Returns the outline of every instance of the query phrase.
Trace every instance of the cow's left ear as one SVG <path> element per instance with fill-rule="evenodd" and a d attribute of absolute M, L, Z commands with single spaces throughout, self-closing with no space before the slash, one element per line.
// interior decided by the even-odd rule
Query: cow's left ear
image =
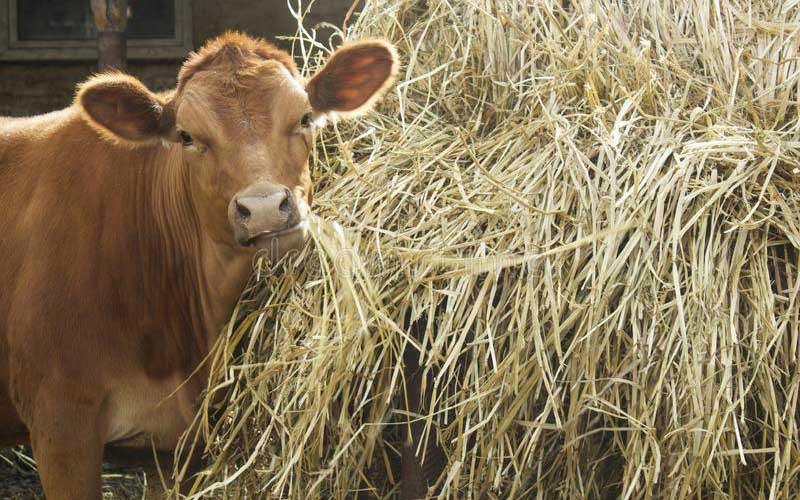
<path fill-rule="evenodd" d="M 355 116 L 370 110 L 374 104 L 392 83 L 399 67 L 398 57 L 395 48 L 386 41 L 373 39 L 356 42 L 342 46 L 332 54 L 324 67 L 310 79 L 306 87 L 311 106 L 315 112 L 320 114 L 335 113 L 342 116 Z"/>
<path fill-rule="evenodd" d="M 163 139 L 171 139 L 174 134 L 174 113 L 164 100 L 151 91 L 135 77 L 121 73 L 108 73 L 95 76 L 81 85 L 77 91 L 76 101 L 88 123 L 105 137 L 115 142 L 121 142 L 133 146 L 150 143 Z"/>

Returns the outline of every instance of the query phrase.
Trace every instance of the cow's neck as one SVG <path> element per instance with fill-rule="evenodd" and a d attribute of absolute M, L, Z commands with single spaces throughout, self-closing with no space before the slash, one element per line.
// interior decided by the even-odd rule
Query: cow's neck
<path fill-rule="evenodd" d="M 156 280 L 165 277 L 179 282 L 174 284 L 162 282 L 162 286 L 172 287 L 179 305 L 185 315 L 184 324 L 190 322 L 192 326 L 191 334 L 195 361 L 198 356 L 202 359 L 214 343 L 224 325 L 228 320 L 241 292 L 245 286 L 251 271 L 251 257 L 246 253 L 231 246 L 216 242 L 202 231 L 202 226 L 197 219 L 196 200 L 192 193 L 190 171 L 182 161 L 179 146 L 164 147 L 158 146 L 153 150 L 157 157 L 157 168 L 148 169 L 153 174 L 147 182 L 152 213 L 152 222 L 155 226 L 154 255 L 163 257 L 162 262 L 150 267 L 158 275 L 151 278 Z"/>

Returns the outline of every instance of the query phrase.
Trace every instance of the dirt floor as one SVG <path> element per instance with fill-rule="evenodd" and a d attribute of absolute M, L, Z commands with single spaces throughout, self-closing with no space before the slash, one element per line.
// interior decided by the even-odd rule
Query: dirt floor
<path fill-rule="evenodd" d="M 29 458 L 30 454 L 24 450 L 5 450 L 0 455 L 0 500 L 19 500 L 40 499 L 44 498 L 38 476 Z M 126 469 L 104 464 L 103 471 L 103 499 L 126 500 L 143 499 L 143 471 L 135 469 Z"/>

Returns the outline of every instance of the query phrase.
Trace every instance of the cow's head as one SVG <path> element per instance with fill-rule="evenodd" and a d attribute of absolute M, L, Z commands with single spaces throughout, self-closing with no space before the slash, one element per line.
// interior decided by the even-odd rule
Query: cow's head
<path fill-rule="evenodd" d="M 162 95 L 151 92 L 138 79 L 118 73 L 95 76 L 80 87 L 77 100 L 87 121 L 107 139 L 132 147 L 162 142 L 179 152 L 183 167 L 187 169 L 194 209 L 203 228 L 215 241 L 246 248 L 270 248 L 276 257 L 303 244 L 312 191 L 308 160 L 312 145 L 313 128 L 325 122 L 327 116 L 349 117 L 367 112 L 392 81 L 398 65 L 394 48 L 382 40 L 368 40 L 348 44 L 335 51 L 322 69 L 305 83 L 290 56 L 264 41 L 236 33 L 229 33 L 210 42 L 187 60 L 181 69 L 175 91 Z"/>

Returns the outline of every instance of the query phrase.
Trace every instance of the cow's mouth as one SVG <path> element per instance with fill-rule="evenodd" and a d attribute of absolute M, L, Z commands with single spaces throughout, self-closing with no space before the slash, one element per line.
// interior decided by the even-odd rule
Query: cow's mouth
<path fill-rule="evenodd" d="M 308 219 L 306 218 L 291 227 L 276 231 L 264 231 L 254 234 L 247 240 L 246 245 L 259 248 L 280 247 L 292 247 L 285 250 L 288 250 L 292 248 L 299 249 L 304 242 L 308 227 Z"/>
<path fill-rule="evenodd" d="M 306 230 L 308 226 L 308 219 L 303 219 L 298 223 L 291 227 L 276 231 L 263 231 L 252 236 L 250 239 L 251 242 L 257 239 L 262 238 L 268 238 L 268 239 L 280 237 L 289 234 L 297 232 Z"/>

